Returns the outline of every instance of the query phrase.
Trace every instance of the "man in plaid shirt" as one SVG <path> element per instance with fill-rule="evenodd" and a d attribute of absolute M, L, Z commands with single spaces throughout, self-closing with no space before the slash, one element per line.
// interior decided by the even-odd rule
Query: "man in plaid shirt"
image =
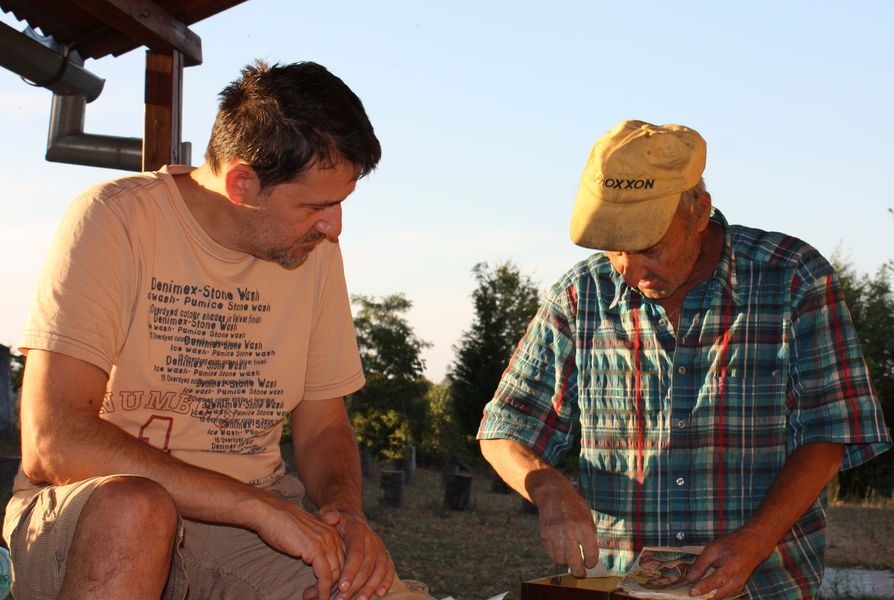
<path fill-rule="evenodd" d="M 571 236 L 576 245 L 602 250 L 574 266 L 553 286 L 518 347 L 482 420 L 479 436 L 483 454 L 507 483 L 538 506 L 542 539 L 551 558 L 580 576 L 599 562 L 615 575 L 624 573 L 642 546 L 705 546 L 687 576 L 693 596 L 714 591 L 717 599 L 745 592 L 749 598 L 814 598 L 823 575 L 826 513 L 825 486 L 839 469 L 853 468 L 892 446 L 834 270 L 816 250 L 794 237 L 729 224 L 713 204 L 702 179 L 707 147 L 700 134 L 685 126 L 624 121 L 596 142 L 587 162 L 572 215 Z M 556 466 L 580 434 L 580 494 Z"/>

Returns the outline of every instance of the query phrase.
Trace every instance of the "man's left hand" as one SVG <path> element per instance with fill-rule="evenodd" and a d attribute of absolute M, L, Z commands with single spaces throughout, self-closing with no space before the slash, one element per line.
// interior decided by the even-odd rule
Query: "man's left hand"
<path fill-rule="evenodd" d="M 320 518 L 326 523 L 335 527 L 342 539 L 346 556 L 344 566 L 337 587 L 337 591 L 333 596 L 333 600 L 371 600 L 375 597 L 382 597 L 390 590 L 395 578 L 395 569 L 382 540 L 369 526 L 366 520 L 361 516 L 338 510 L 330 506 L 323 506 L 319 512 Z M 304 600 L 315 600 L 315 588 L 310 588 L 305 594 Z"/>
<path fill-rule="evenodd" d="M 753 532 L 741 529 L 729 534 L 716 539 L 706 546 L 700 555 L 692 564 L 686 576 L 686 580 L 693 584 L 690 589 L 690 595 L 701 595 L 716 589 L 714 600 L 737 596 L 742 592 L 753 571 L 767 556 L 763 540 Z M 706 575 L 711 568 L 715 570 Z"/>

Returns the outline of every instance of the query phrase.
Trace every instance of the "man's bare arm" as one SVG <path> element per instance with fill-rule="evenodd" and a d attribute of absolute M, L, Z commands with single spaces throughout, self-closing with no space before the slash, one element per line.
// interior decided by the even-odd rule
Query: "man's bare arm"
<path fill-rule="evenodd" d="M 390 589 L 395 577 L 394 566 L 381 539 L 368 525 L 363 510 L 362 482 L 359 453 L 354 433 L 341 398 L 301 402 L 292 412 L 292 435 L 296 467 L 310 498 L 320 509 L 321 518 L 338 529 L 346 548 L 346 559 L 338 585 L 339 591 L 336 600 L 382 596 Z"/>
<path fill-rule="evenodd" d="M 339 573 L 343 559 L 339 536 L 335 529 L 309 514 L 271 495 L 222 474 L 189 465 L 133 437 L 114 425 L 100 418 L 99 413 L 108 380 L 107 374 L 100 368 L 75 358 L 52 352 L 31 350 L 28 355 L 23 384 L 21 420 L 22 424 L 22 469 L 31 479 L 57 484 L 64 484 L 95 476 L 122 474 L 139 475 L 157 482 L 169 492 L 182 516 L 196 520 L 231 524 L 255 530 L 270 546 L 310 563 L 322 585 L 333 579 L 333 572 Z"/>
<path fill-rule="evenodd" d="M 812 443 L 797 449 L 786 461 L 776 481 L 754 515 L 737 530 L 712 542 L 705 549 L 687 574 L 687 580 L 695 582 L 690 593 L 695 595 L 717 590 L 715 597 L 719 599 L 738 593 L 745 585 L 754 569 L 769 556 L 779 542 L 811 505 L 841 466 L 843 457 L 843 445 L 831 443 Z M 710 567 L 717 569 L 705 577 Z"/>
<path fill-rule="evenodd" d="M 568 565 L 575 576 L 583 577 L 586 569 L 597 565 L 599 550 L 595 527 L 589 506 L 566 477 L 526 446 L 512 440 L 502 439 L 490 439 L 480 441 L 482 454 L 511 488 L 538 506 L 541 539 L 548 554 L 556 563 Z"/>

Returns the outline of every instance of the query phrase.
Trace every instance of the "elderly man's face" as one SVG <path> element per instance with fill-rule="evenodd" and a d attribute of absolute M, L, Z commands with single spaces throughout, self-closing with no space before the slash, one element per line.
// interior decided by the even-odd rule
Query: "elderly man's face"
<path fill-rule="evenodd" d="M 693 213 L 687 209 L 680 209 L 676 213 L 667 232 L 657 244 L 643 251 L 633 252 L 612 251 L 608 253 L 612 265 L 630 287 L 637 289 L 646 297 L 657 300 L 668 298 L 686 284 L 692 276 L 701 250 L 701 240 L 699 228 L 699 221 Z"/>

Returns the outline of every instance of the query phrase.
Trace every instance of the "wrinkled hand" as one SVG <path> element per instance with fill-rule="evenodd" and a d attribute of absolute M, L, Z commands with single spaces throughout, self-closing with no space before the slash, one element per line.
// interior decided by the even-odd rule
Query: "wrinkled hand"
<path fill-rule="evenodd" d="M 373 532 L 364 517 L 337 510 L 330 506 L 324 506 L 319 513 L 320 519 L 325 523 L 334 527 L 340 536 L 345 549 L 346 558 L 337 585 L 337 591 L 334 600 L 347 600 L 353 598 L 357 600 L 370 600 L 375 597 L 382 597 L 390 590 L 395 578 L 395 569 L 381 538 Z M 305 591 L 304 600 L 315 600 L 329 596 L 318 596 L 319 591 L 313 588 Z"/>
<path fill-rule="evenodd" d="M 742 592 L 753 571 L 770 554 L 766 551 L 764 542 L 756 533 L 741 529 L 721 537 L 708 544 L 697 559 L 692 564 L 686 576 L 686 580 L 693 584 L 690 589 L 690 595 L 701 595 L 716 589 L 714 599 L 718 600 L 736 595 Z M 706 575 L 711 568 L 716 569 Z"/>
<path fill-rule="evenodd" d="M 584 499 L 570 486 L 552 486 L 538 495 L 537 502 L 539 517 L 540 535 L 548 555 L 558 564 L 567 565 L 575 577 L 585 577 L 587 568 L 595 567 L 598 562 L 599 550 L 594 522 L 588 505 Z"/>
<path fill-rule="evenodd" d="M 273 517 L 262 519 L 257 531 L 260 537 L 273 548 L 297 558 L 310 565 L 317 580 L 315 594 L 321 598 L 329 598 L 332 590 L 337 584 L 342 574 L 345 563 L 345 547 L 341 536 L 336 527 L 307 512 L 296 506 L 286 503 L 275 503 L 268 500 L 267 505 L 273 508 L 278 514 Z"/>

